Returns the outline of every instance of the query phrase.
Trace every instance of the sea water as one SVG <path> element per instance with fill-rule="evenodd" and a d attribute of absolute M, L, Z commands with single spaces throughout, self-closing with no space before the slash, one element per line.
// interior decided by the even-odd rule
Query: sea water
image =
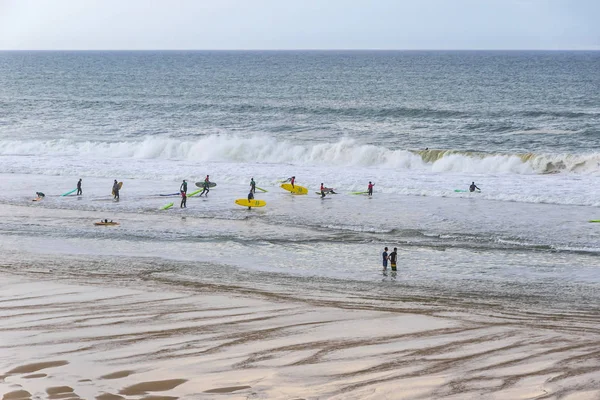
<path fill-rule="evenodd" d="M 500 299 L 508 304 L 525 302 L 556 307 L 596 307 L 600 298 L 600 225 L 587 222 L 600 216 L 600 52 L 369 52 L 0 52 L 0 243 L 5 269 L 65 276 L 70 274 L 144 277 L 180 284 L 194 282 L 226 283 L 310 293 L 323 289 L 346 296 L 361 293 L 398 295 L 399 291 L 452 298 Z M 188 179 L 188 193 L 208 174 L 217 185 L 206 197 L 189 197 L 186 210 L 179 208 L 179 197 L 159 196 L 177 192 L 182 179 Z M 267 207 L 250 210 L 234 205 L 234 199 L 247 197 L 251 176 L 267 193 L 257 191 L 256 198 L 267 200 Z M 399 273 L 381 273 L 382 247 L 399 248 Z M 280 180 L 292 176 L 309 190 L 308 196 L 293 196 L 279 188 Z M 124 181 L 120 202 L 111 200 L 112 180 Z M 321 199 L 315 193 L 322 182 L 340 193 Z M 83 197 L 60 195 L 74 188 L 78 179 L 83 178 Z M 92 222 L 106 218 L 120 221 L 119 227 L 95 227 Z M 369 180 L 375 183 L 373 198 L 349 193 L 366 190 Z M 147 260 L 147 267 L 134 267 L 122 260 Z M 473 180 L 482 192 L 463 192 Z M 47 194 L 42 202 L 31 202 L 38 190 Z M 159 209 L 172 201 L 176 205 L 166 212 Z"/>

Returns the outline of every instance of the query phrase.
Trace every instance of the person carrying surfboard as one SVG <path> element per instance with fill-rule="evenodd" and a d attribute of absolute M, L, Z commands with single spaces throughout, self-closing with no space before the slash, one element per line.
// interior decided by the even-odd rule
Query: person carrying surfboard
<path fill-rule="evenodd" d="M 374 185 L 370 180 L 368 186 L 368 192 L 367 190 L 368 196 L 372 196 L 373 192 L 373 187 Z"/>
<path fill-rule="evenodd" d="M 256 184 L 252 176 L 250 183 L 251 191 L 253 193 L 255 193 L 256 189 Z"/>
<path fill-rule="evenodd" d="M 119 201 L 119 185 L 117 181 L 118 180 L 114 180 L 113 186 L 112 190 L 114 195 L 114 199 L 117 201 Z"/>
<path fill-rule="evenodd" d="M 77 191 L 76 195 L 82 195 L 82 179 L 80 178 L 77 184 Z"/>
<path fill-rule="evenodd" d="M 480 191 L 481 189 L 476 186 L 474 182 L 473 181 L 469 188 L 470 193 L 471 192 L 475 192 L 473 191 L 478 190 Z"/>
<path fill-rule="evenodd" d="M 185 179 L 184 179 L 180 187 L 180 192 L 187 194 L 187 183 Z"/>
<path fill-rule="evenodd" d="M 287 182 L 291 182 L 289 183 L 293 186 L 291 187 L 294 188 L 295 178 L 295 176 L 293 176 L 289 178 L 284 181 L 284 183 Z"/>
<path fill-rule="evenodd" d="M 254 199 L 254 193 L 252 189 L 251 189 L 247 197 L 247 198 L 249 202 Z M 248 209 L 251 210 L 251 206 L 249 206 Z"/>
<path fill-rule="evenodd" d="M 204 193 L 206 198 L 209 192 L 210 182 L 209 175 L 207 175 L 204 181 L 203 187 L 203 191 L 201 192 L 199 196 L 202 196 Z"/>

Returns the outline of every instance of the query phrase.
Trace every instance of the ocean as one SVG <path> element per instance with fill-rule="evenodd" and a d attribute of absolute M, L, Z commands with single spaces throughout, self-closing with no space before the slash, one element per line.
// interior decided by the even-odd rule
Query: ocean
<path fill-rule="evenodd" d="M 0 52 L 0 270 L 10 276 L 104 286 L 138 286 L 257 295 L 299 301 L 335 302 L 340 308 L 390 310 L 396 307 L 484 316 L 501 313 L 515 324 L 533 318 L 550 321 L 581 312 L 586 321 L 598 321 L 600 298 L 600 224 L 587 222 L 600 218 L 600 52 L 444 51 L 281 51 Z M 189 197 L 186 209 L 179 208 L 179 197 L 159 196 L 177 192 L 183 178 L 189 181 L 188 193 L 208 174 L 217 185 L 206 198 Z M 266 193 L 256 193 L 268 206 L 251 210 L 234 205 L 234 199 L 247 197 L 251 176 Z M 381 254 L 385 246 L 399 249 L 398 273 L 381 270 Z M 279 188 L 280 180 L 293 176 L 310 191 L 307 196 L 293 196 Z M 111 188 L 114 179 L 124 183 L 119 202 L 112 201 Z M 339 193 L 322 199 L 315 193 L 322 182 Z M 545 327 L 558 336 L 571 322 L 560 321 Z M 83 196 L 59 196 L 75 188 L 78 179 L 83 178 Z M 106 218 L 120 222 L 119 227 L 96 227 L 92 223 Z M 350 193 L 365 190 L 369 181 L 375 182 L 373 198 Z M 43 201 L 31 202 L 38 190 L 46 195 Z M 473 181 L 482 192 L 465 192 Z M 172 201 L 176 205 L 168 211 L 159 209 Z M 600 344 L 594 341 L 588 359 Z"/>

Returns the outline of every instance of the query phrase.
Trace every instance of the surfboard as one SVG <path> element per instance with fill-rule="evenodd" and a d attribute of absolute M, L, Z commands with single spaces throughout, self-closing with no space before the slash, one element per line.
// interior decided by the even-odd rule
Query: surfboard
<path fill-rule="evenodd" d="M 200 190 L 197 190 L 188 194 L 187 197 L 191 197 L 194 196 L 202 191 L 202 189 L 198 189 Z"/>
<path fill-rule="evenodd" d="M 159 194 L 159 196 L 167 197 L 170 196 L 176 196 L 180 195 L 180 192 L 176 192 L 178 193 L 166 194 Z"/>
<path fill-rule="evenodd" d="M 73 193 L 78 190 L 76 189 L 74 189 L 61 195 L 61 197 L 63 197 Z"/>
<path fill-rule="evenodd" d="M 162 207 L 161 206 L 161 210 L 167 210 L 172 207 L 173 207 L 174 203 L 172 203 L 174 202 L 170 203 Z"/>
<path fill-rule="evenodd" d="M 119 190 L 122 188 L 123 184 L 123 182 L 118 182 L 118 186 Z M 111 192 L 113 196 L 115 195 L 114 190 Z"/>
<path fill-rule="evenodd" d="M 325 191 L 325 195 L 334 194 L 338 194 L 337 192 L 333 193 L 330 191 Z M 315 192 L 315 194 L 321 195 L 321 193 L 322 192 L 319 191 Z"/>
<path fill-rule="evenodd" d="M 204 188 L 204 182 L 195 182 L 195 184 L 197 187 Z M 217 184 L 213 182 L 209 182 L 209 187 L 216 187 L 217 185 Z"/>
<path fill-rule="evenodd" d="M 600 223 L 600 219 L 598 220 L 591 220 L 588 222 L 593 223 Z"/>
<path fill-rule="evenodd" d="M 112 222 L 95 222 L 94 225 L 99 226 L 110 226 L 119 225 L 119 223 L 118 222 L 114 222 L 110 221 Z"/>
<path fill-rule="evenodd" d="M 258 200 L 238 199 L 236 201 L 235 199 L 235 204 L 246 207 L 262 207 L 266 206 L 266 201 L 262 200 Z"/>
<path fill-rule="evenodd" d="M 37 201 L 35 202 L 40 201 L 44 198 L 42 197 L 37 197 L 39 198 L 32 199 L 32 201 Z"/>
<path fill-rule="evenodd" d="M 296 185 L 294 187 L 289 183 L 285 183 L 280 186 L 281 188 L 294 194 L 303 195 L 309 194 L 308 193 L 308 189 L 302 186 Z"/>
<path fill-rule="evenodd" d="M 256 189 L 266 193 L 267 191 L 268 193 L 268 191 L 259 187 L 257 187 L 255 186 Z"/>
<path fill-rule="evenodd" d="M 454 192 L 465 193 L 467 193 L 471 191 L 467 190 L 455 189 Z M 475 192 L 471 192 L 472 193 L 479 193 L 482 191 L 478 190 L 473 191 Z"/>
<path fill-rule="evenodd" d="M 356 195 L 364 194 L 368 194 L 368 191 L 361 191 L 359 192 L 351 192 L 351 194 Z"/>

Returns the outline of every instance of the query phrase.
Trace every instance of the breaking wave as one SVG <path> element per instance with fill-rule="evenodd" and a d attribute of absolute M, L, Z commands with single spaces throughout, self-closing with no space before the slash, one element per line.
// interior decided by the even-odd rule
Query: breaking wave
<path fill-rule="evenodd" d="M 0 141 L 0 155 L 82 156 L 88 158 L 122 158 L 145 159 L 184 160 L 200 162 L 249 162 L 306 165 L 381 167 L 412 170 L 417 169 L 441 172 L 492 173 L 540 174 L 563 173 L 600 174 L 600 153 L 578 154 L 508 154 L 440 149 L 415 150 L 391 149 L 381 146 L 361 144 L 352 139 L 342 139 L 333 143 L 300 144 L 265 136 L 244 137 L 232 135 L 210 135 L 194 141 L 190 141 L 168 138 L 148 138 L 142 141 L 103 142 L 97 141 L 78 142 L 64 139 L 47 141 Z"/>

